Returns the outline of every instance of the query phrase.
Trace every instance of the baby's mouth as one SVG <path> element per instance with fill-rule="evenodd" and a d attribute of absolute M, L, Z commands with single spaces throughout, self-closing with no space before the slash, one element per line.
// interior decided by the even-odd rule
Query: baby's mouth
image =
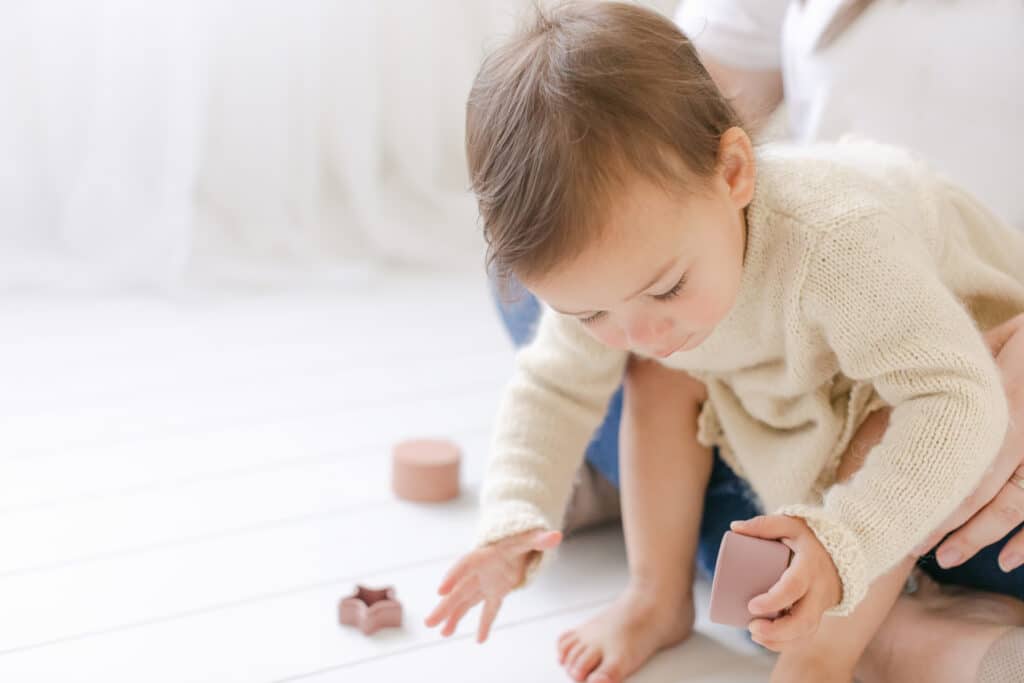
<path fill-rule="evenodd" d="M 682 349 L 686 347 L 689 342 L 694 335 L 692 334 L 684 338 L 682 342 L 668 351 L 657 352 L 653 354 L 657 357 L 662 358 L 666 358 L 672 355 Z"/>

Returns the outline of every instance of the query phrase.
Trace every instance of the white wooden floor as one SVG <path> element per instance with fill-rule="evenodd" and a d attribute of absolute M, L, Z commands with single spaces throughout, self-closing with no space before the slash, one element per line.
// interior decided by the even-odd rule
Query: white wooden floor
<path fill-rule="evenodd" d="M 449 641 L 421 626 L 443 572 L 469 541 L 492 415 L 513 355 L 479 277 L 379 273 L 332 287 L 167 296 L 119 295 L 6 295 L 0 308 L 0 681 L 103 681 L 530 682 L 567 680 L 555 661 L 555 637 L 611 601 L 627 577 L 621 533 L 613 529 L 570 538 L 551 570 L 530 589 L 510 596 L 487 645 L 474 643 L 475 611 Z M 765 681 L 771 662 L 735 632 L 706 622 L 706 586 L 701 584 L 699 634 L 656 659 L 632 680 L 647 682 Z M 452 504 L 419 506 L 397 502 L 388 491 L 388 448 L 398 438 L 422 435 L 450 436 L 465 448 L 464 497 Z M 406 609 L 406 627 L 369 638 L 337 624 L 337 601 L 358 582 L 395 585 Z"/>

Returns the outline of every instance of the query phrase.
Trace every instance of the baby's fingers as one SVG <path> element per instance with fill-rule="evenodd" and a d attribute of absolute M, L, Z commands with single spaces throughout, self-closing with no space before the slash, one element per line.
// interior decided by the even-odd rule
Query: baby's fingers
<path fill-rule="evenodd" d="M 746 535 L 771 540 L 780 540 L 784 538 L 798 538 L 801 534 L 803 528 L 797 519 L 784 515 L 761 515 L 747 520 L 735 520 L 729 525 L 732 531 Z"/>
<path fill-rule="evenodd" d="M 479 624 L 477 642 L 482 643 L 487 639 L 491 627 L 502 604 L 502 600 L 486 600 L 484 606 Z"/>
<path fill-rule="evenodd" d="M 473 562 L 473 556 L 470 555 L 463 558 L 459 561 L 448 571 L 438 589 L 438 594 L 443 596 L 448 594 L 452 589 L 466 574 Z"/>
<path fill-rule="evenodd" d="M 749 611 L 754 614 L 765 614 L 782 610 L 792 605 L 805 595 L 808 589 L 808 581 L 797 565 L 791 565 L 769 591 L 754 598 L 748 604 Z"/>
<path fill-rule="evenodd" d="M 459 603 L 449 617 L 445 627 L 441 630 L 441 635 L 447 637 L 454 633 L 458 624 L 465 615 L 479 600 L 476 599 L 472 600 L 467 600 Z"/>
<path fill-rule="evenodd" d="M 759 619 L 752 621 L 750 625 L 750 631 L 755 640 L 776 651 L 781 651 L 777 648 L 783 645 L 810 636 L 814 634 L 820 622 L 820 615 L 814 606 L 805 601 L 801 601 L 796 604 L 790 613 L 786 614 L 775 620 Z M 770 642 L 775 646 L 768 646 Z"/>
<path fill-rule="evenodd" d="M 447 616 L 451 608 L 452 604 L 449 600 L 445 599 L 440 602 L 429 615 L 425 618 L 424 623 L 428 628 L 433 628 L 444 620 Z"/>
<path fill-rule="evenodd" d="M 480 600 L 479 585 L 475 578 L 471 578 L 460 583 L 455 590 L 445 597 L 425 619 L 425 625 L 432 628 L 446 619 L 461 602 L 470 601 L 472 605 Z"/>
<path fill-rule="evenodd" d="M 543 552 L 557 547 L 562 542 L 562 533 L 559 531 L 551 531 L 541 529 L 527 532 L 507 539 L 509 547 L 520 553 L 525 553 L 533 551 Z"/>

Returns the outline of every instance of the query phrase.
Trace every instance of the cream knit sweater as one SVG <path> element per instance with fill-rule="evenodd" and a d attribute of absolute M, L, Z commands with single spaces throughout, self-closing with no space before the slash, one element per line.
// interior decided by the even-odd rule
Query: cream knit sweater
<path fill-rule="evenodd" d="M 718 446 L 725 461 L 751 484 L 766 511 L 803 517 L 832 556 L 843 584 L 843 599 L 829 614 L 847 614 L 859 603 L 871 581 L 896 564 L 955 508 L 977 483 L 1003 443 L 1008 415 L 998 370 L 979 332 L 1024 311 L 1024 237 L 1002 224 L 974 200 L 898 150 L 866 142 L 850 141 L 807 148 L 769 147 L 760 151 L 755 196 L 747 211 L 747 243 L 740 292 L 729 314 L 700 346 L 660 361 L 687 372 L 707 384 L 708 396 L 699 419 L 699 441 Z M 489 543 L 532 528 L 559 529 L 574 477 L 588 443 L 622 377 L 627 355 L 594 341 L 576 319 L 545 309 L 534 341 L 516 355 L 516 369 L 500 405 L 491 458 L 481 497 L 480 543 Z M 893 407 L 889 428 L 860 471 L 846 483 L 833 485 L 839 457 L 868 412 L 885 404 Z"/>

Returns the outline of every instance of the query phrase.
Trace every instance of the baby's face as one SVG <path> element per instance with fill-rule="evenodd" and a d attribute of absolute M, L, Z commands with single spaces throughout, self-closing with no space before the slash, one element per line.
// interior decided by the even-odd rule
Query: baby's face
<path fill-rule="evenodd" d="M 554 310 L 578 317 L 593 336 L 606 345 L 646 355 L 664 358 L 675 352 L 695 349 L 727 314 L 735 302 L 741 280 L 746 238 L 744 210 L 752 195 L 753 171 L 751 166 L 746 176 L 719 173 L 710 180 L 707 192 L 682 199 L 668 195 L 656 185 L 643 179 L 635 179 L 613 211 L 606 236 L 575 259 L 545 276 L 523 283 Z M 735 186 L 734 179 L 749 179 L 749 188 Z"/>

